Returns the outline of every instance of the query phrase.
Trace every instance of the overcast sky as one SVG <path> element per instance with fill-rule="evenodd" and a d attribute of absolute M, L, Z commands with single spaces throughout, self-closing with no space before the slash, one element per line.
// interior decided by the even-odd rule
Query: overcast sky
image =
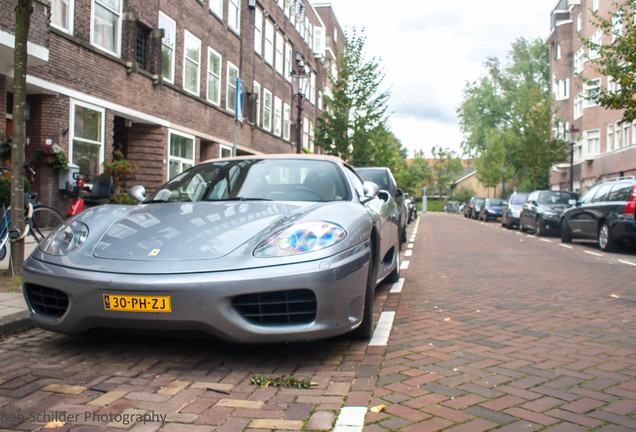
<path fill-rule="evenodd" d="M 462 101 L 463 91 L 467 84 L 485 75 L 484 63 L 488 57 L 497 57 L 504 62 L 512 44 L 518 37 L 533 40 L 537 38 L 544 40 L 549 34 L 550 15 L 558 0 L 460 0 L 446 1 L 424 0 L 322 0 L 314 3 L 331 3 L 339 23 L 345 31 L 354 26 L 358 29 L 364 28 L 366 36 L 366 53 L 368 58 L 375 56 L 381 58 L 386 70 L 386 83 L 392 93 L 388 109 L 391 113 L 390 128 L 412 156 L 414 150 L 423 150 L 428 158 L 434 145 L 451 148 L 459 153 L 462 139 L 456 112 Z"/>

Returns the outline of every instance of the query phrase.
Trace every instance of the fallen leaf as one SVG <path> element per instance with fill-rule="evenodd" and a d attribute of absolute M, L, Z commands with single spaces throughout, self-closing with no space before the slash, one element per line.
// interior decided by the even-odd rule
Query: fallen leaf
<path fill-rule="evenodd" d="M 370 411 L 374 413 L 378 413 L 382 411 L 385 407 L 386 409 L 386 405 L 382 404 L 382 405 L 375 406 L 370 408 Z"/>
<path fill-rule="evenodd" d="M 48 422 L 44 427 L 44 429 L 52 429 L 61 427 L 65 425 L 66 423 L 67 422 L 59 421 L 50 421 L 52 422 Z"/>
<path fill-rule="evenodd" d="M 615 298 L 621 298 L 619 296 L 615 294 L 611 294 L 610 297 Z"/>
<path fill-rule="evenodd" d="M 443 320 L 447 322 L 450 321 L 452 320 L 450 319 L 452 318 L 448 317 Z"/>

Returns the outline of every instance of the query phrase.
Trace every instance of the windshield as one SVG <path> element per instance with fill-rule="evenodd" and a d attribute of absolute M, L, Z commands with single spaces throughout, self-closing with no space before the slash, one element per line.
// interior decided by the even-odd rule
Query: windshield
<path fill-rule="evenodd" d="M 329 161 L 289 159 L 243 159 L 241 160 L 222 160 L 200 164 L 180 174 L 161 187 L 146 202 L 183 202 L 245 200 L 298 201 L 332 201 L 349 199 L 348 190 L 338 165 Z"/>
<path fill-rule="evenodd" d="M 487 199 L 486 202 L 486 206 L 500 207 L 504 205 L 505 203 L 506 202 L 502 199 L 496 199 L 492 198 L 494 199 Z"/>
<path fill-rule="evenodd" d="M 516 205 L 522 205 L 525 203 L 527 196 L 527 194 L 516 194 L 512 197 L 511 204 Z"/>
<path fill-rule="evenodd" d="M 551 192 L 540 192 L 538 203 L 541 204 L 545 204 L 549 205 L 556 204 L 561 204 L 568 205 L 570 199 L 576 199 L 576 197 L 571 194 L 567 192 L 556 192 L 549 191 Z"/>
<path fill-rule="evenodd" d="M 389 181 L 385 171 L 375 169 L 377 170 L 355 170 L 364 181 L 370 181 L 376 183 L 380 189 L 386 190 L 390 190 Z"/>

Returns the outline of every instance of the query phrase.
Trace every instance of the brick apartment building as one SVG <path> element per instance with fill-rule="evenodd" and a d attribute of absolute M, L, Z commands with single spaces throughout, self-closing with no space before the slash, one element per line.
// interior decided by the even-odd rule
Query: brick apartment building
<path fill-rule="evenodd" d="M 34 1 L 34 11 L 29 35 L 27 148 L 25 157 L 32 160 L 38 148 L 58 144 L 81 171 L 96 175 L 101 171 L 102 163 L 112 161 L 114 150 L 118 149 L 138 167 L 131 184 L 142 183 L 151 191 L 173 176 L 202 160 L 231 155 L 236 137 L 237 154 L 296 153 L 296 100 L 292 86 L 292 72 L 303 66 L 310 75 L 302 110 L 302 144 L 306 149 L 320 153 L 313 145 L 312 138 L 328 83 L 325 71 L 333 69 L 338 45 L 345 39 L 329 4 L 311 5 L 305 0 L 68 0 Z M 0 113 L 6 113 L 6 127 L 0 128 L 0 135 L 11 136 L 14 14 L 15 0 L 0 0 Z M 39 166 L 33 187 L 43 202 L 65 211 L 68 201 L 57 172 L 46 166 Z M 243 122 L 235 122 L 237 76 L 244 82 Z"/>
<path fill-rule="evenodd" d="M 608 18 L 613 8 L 614 0 L 559 0 L 551 15 L 551 32 L 546 41 L 550 47 L 550 70 L 553 94 L 557 110 L 556 115 L 560 122 L 556 132 L 573 143 L 572 171 L 569 162 L 553 166 L 550 171 L 550 184 L 553 189 L 569 190 L 571 179 L 574 191 L 583 192 L 601 180 L 619 176 L 636 175 L 636 123 L 621 123 L 622 111 L 605 109 L 584 97 L 599 88 L 610 88 L 614 85 L 608 77 L 601 75 L 590 61 L 598 56 L 583 45 L 581 38 L 604 44 L 612 43 L 612 35 L 603 33 L 595 26 L 592 11 Z M 579 132 L 564 134 L 573 127 Z M 617 24 L 615 31 L 620 31 Z"/>

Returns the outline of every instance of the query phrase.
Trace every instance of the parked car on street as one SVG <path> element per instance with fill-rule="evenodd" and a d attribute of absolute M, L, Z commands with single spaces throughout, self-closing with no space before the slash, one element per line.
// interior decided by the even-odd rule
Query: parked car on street
<path fill-rule="evenodd" d="M 496 198 L 486 198 L 478 216 L 478 219 L 486 222 L 489 220 L 500 220 L 502 211 L 502 207 L 505 203 L 504 199 Z"/>
<path fill-rule="evenodd" d="M 201 163 L 175 176 L 147 198 L 143 186 L 131 187 L 130 196 L 142 202 L 138 205 L 106 205 L 90 208 L 67 220 L 57 231 L 45 239 L 23 263 L 21 282 L 31 321 L 38 327 L 62 333 L 78 333 L 97 327 L 206 332 L 224 340 L 246 343 L 282 342 L 328 338 L 350 332 L 367 339 L 372 332 L 374 292 L 378 280 L 398 281 L 400 271 L 398 217 L 394 199 L 373 183 L 365 182 L 339 158 L 313 155 L 266 155 L 219 159 Z"/>
<path fill-rule="evenodd" d="M 529 193 L 522 193 L 514 192 L 509 198 L 506 204 L 502 208 L 502 212 L 501 223 L 504 227 L 508 228 L 519 227 L 519 222 L 520 214 L 526 199 Z"/>
<path fill-rule="evenodd" d="M 409 223 L 413 221 L 417 218 L 417 206 L 418 204 L 416 200 L 411 196 L 407 193 L 403 193 L 405 198 L 404 200 L 407 208 L 408 219 L 407 217 L 408 223 Z"/>
<path fill-rule="evenodd" d="M 398 226 L 400 227 L 401 239 L 402 244 L 407 242 L 407 226 L 408 214 L 406 205 L 404 201 L 404 195 L 402 190 L 398 187 L 394 177 L 389 168 L 383 167 L 360 167 L 354 169 L 364 181 L 370 181 L 376 183 L 381 190 L 387 191 L 396 202 L 396 206 L 399 212 L 398 219 Z"/>
<path fill-rule="evenodd" d="M 562 216 L 561 227 L 561 241 L 569 244 L 573 238 L 593 239 L 597 240 L 600 249 L 604 251 L 614 251 L 621 242 L 636 242 L 636 224 L 635 220 L 636 200 L 636 177 L 621 177 L 608 180 L 593 187 L 577 202 L 575 206 L 565 211 Z"/>
<path fill-rule="evenodd" d="M 470 217 L 473 219 L 477 219 L 485 202 L 485 198 L 476 198 L 473 202 L 472 210 L 471 213 Z"/>
<path fill-rule="evenodd" d="M 538 236 L 542 236 L 551 231 L 560 231 L 561 225 L 561 214 L 578 199 L 580 195 L 573 192 L 545 190 L 537 190 L 529 194 L 525 202 L 520 215 L 519 229 L 522 231 L 531 230 Z"/>

